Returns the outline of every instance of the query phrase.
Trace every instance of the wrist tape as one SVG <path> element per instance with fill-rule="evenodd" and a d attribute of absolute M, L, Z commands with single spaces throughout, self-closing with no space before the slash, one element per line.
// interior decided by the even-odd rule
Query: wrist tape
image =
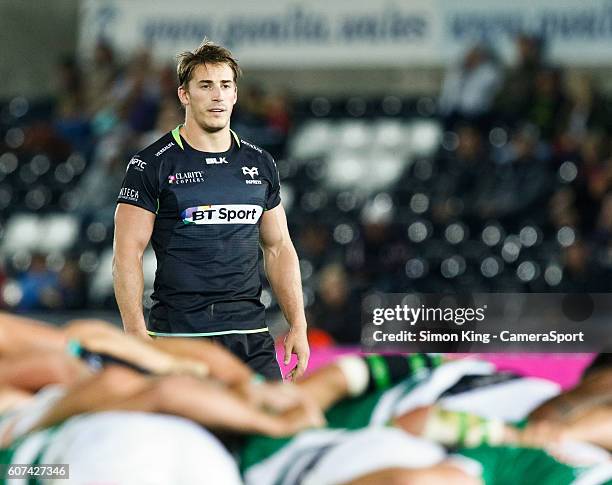
<path fill-rule="evenodd" d="M 435 368 L 442 363 L 442 358 L 436 355 L 420 354 L 412 354 L 407 356 L 392 355 L 394 356 L 369 355 L 364 357 L 352 355 L 342 357 L 335 362 L 343 373 L 347 382 L 349 395 L 353 397 L 366 393 L 388 389 L 399 382 L 421 372 Z"/>
<path fill-rule="evenodd" d="M 503 442 L 505 431 L 505 424 L 501 420 L 483 418 L 469 413 L 448 411 L 434 406 L 428 415 L 423 433 L 423 437 L 449 447 L 475 447 L 483 444 L 496 445 Z"/>

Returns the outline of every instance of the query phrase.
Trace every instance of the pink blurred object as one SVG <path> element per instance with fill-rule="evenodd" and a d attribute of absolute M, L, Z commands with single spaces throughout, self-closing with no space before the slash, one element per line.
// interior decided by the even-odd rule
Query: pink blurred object
<path fill-rule="evenodd" d="M 452 358 L 480 358 L 491 362 L 496 365 L 499 370 L 512 371 L 521 375 L 543 378 L 557 382 L 565 389 L 573 387 L 578 381 L 583 370 L 593 360 L 593 354 L 579 353 L 574 354 L 568 353 L 563 354 L 507 353 L 485 353 L 481 354 L 446 354 Z M 327 347 L 312 349 L 309 363 L 308 371 L 312 371 L 334 360 L 342 355 L 360 353 L 359 347 Z M 282 347 L 277 347 L 277 356 L 284 376 L 295 366 L 296 359 L 294 355 L 289 365 L 285 367 L 282 363 L 283 352 Z"/>

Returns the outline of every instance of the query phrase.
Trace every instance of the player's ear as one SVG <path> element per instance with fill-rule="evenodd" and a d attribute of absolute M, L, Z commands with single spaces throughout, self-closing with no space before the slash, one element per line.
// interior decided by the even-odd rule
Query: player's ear
<path fill-rule="evenodd" d="M 185 106 L 189 104 L 189 95 L 188 90 L 182 85 L 177 88 L 177 94 L 180 101 L 183 106 Z"/>
<path fill-rule="evenodd" d="M 238 88 L 236 84 L 235 85 L 235 94 L 233 104 L 234 105 L 236 104 L 238 97 L 238 93 L 237 95 L 238 89 Z"/>

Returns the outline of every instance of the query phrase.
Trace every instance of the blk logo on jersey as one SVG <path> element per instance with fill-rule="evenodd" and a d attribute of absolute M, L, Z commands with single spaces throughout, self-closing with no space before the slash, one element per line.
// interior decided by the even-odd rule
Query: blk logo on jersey
<path fill-rule="evenodd" d="M 210 165 L 213 164 L 226 164 L 228 163 L 226 159 L 226 157 L 214 157 L 212 158 L 205 158 L 206 164 Z"/>
<path fill-rule="evenodd" d="M 262 180 L 254 179 L 255 176 L 259 176 L 258 169 L 257 167 L 251 167 L 251 168 L 244 166 L 243 165 L 242 170 L 243 175 L 247 176 L 247 175 L 251 177 L 250 179 L 246 179 L 245 182 L 247 184 L 262 184 Z"/>
<path fill-rule="evenodd" d="M 227 205 L 207 205 L 194 207 L 184 210 L 181 214 L 184 224 L 199 224 L 203 225 L 214 224 L 256 224 L 259 220 L 263 212 L 263 208 L 261 206 L 249 204 L 229 204 Z"/>

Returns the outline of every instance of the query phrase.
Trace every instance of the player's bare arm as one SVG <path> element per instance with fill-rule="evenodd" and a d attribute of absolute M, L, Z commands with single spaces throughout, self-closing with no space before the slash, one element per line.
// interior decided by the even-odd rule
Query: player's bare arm
<path fill-rule="evenodd" d="M 125 331 L 129 334 L 144 338 L 148 338 L 143 312 L 142 302 L 144 287 L 143 267 L 142 262 L 143 254 L 152 234 L 155 218 L 155 214 L 147 210 L 128 204 L 118 204 L 115 214 L 115 221 L 113 267 L 114 288 Z"/>
<path fill-rule="evenodd" d="M 274 208 L 265 212 L 262 217 L 260 232 L 261 244 L 263 249 L 266 274 L 286 319 L 290 326 L 290 331 L 285 340 L 285 364 L 289 363 L 291 354 L 296 354 L 298 358 L 298 364 L 290 373 L 291 378 L 300 377 L 306 369 L 309 358 L 309 349 L 306 331 L 307 325 L 304 310 L 302 289 L 298 258 L 289 234 L 286 217 L 283 207 L 279 204 Z"/>

